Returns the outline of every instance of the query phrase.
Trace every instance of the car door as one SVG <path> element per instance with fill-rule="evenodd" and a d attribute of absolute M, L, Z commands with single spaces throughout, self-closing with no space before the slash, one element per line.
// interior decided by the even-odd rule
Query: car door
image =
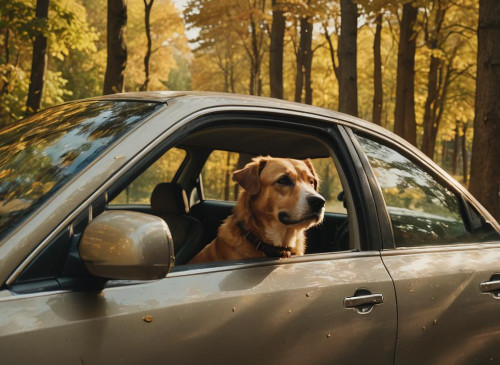
<path fill-rule="evenodd" d="M 83 291 L 51 292 L 10 296 L 0 299 L 0 350 L 8 364 L 111 364 L 147 364 L 170 363 L 197 364 L 201 362 L 226 364 L 243 363 L 253 364 L 258 363 L 329 364 L 333 362 L 352 364 L 367 362 L 375 364 L 392 364 L 395 334 L 395 304 L 392 283 L 377 253 L 336 253 L 310 259 L 293 258 L 284 263 L 273 260 L 263 263 L 240 263 L 230 266 L 182 270 L 170 273 L 167 278 L 155 282 L 126 285 L 122 283 L 110 283 L 108 288 L 101 291 Z M 358 288 L 367 287 L 369 282 L 371 292 L 383 294 L 384 302 L 367 312 L 344 306 L 344 298 L 353 297 Z"/>
<path fill-rule="evenodd" d="M 386 204 L 394 235 L 395 248 L 382 251 L 383 261 L 395 283 L 398 308 L 398 335 L 396 353 L 396 364 L 478 364 L 495 363 L 500 360 L 499 280 L 500 266 L 500 241 L 498 232 L 494 229 L 463 194 L 438 177 L 437 173 L 417 162 L 411 154 L 385 141 L 375 139 L 367 135 L 357 135 L 361 148 L 366 154 Z"/>

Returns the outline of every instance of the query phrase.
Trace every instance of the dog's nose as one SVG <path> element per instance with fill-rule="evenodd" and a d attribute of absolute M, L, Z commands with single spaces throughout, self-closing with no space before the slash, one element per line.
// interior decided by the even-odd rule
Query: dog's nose
<path fill-rule="evenodd" d="M 316 212 L 320 210 L 324 207 L 325 203 L 325 199 L 321 196 L 317 195 L 311 195 L 307 197 L 307 201 L 312 210 Z"/>

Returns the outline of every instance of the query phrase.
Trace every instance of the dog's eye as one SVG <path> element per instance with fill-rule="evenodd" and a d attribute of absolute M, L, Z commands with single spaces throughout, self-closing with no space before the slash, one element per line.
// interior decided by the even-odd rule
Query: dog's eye
<path fill-rule="evenodd" d="M 283 175 L 283 176 L 279 178 L 276 182 L 278 184 L 288 186 L 293 186 L 294 184 L 290 177 L 287 175 Z"/>

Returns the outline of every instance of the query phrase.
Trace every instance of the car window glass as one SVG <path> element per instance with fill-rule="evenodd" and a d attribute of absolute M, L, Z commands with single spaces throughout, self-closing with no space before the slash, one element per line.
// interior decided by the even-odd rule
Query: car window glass
<path fill-rule="evenodd" d="M 319 192 L 326 200 L 325 207 L 325 212 L 348 214 L 343 200 L 343 190 L 338 172 L 333 162 L 332 158 L 316 158 L 312 160 L 315 170 L 320 177 Z"/>
<path fill-rule="evenodd" d="M 171 182 L 186 156 L 186 151 L 179 148 L 172 148 L 166 153 L 138 177 L 130 184 L 117 196 L 109 204 L 149 204 L 152 191 L 157 184 L 164 182 Z"/>
<path fill-rule="evenodd" d="M 71 179 L 96 159 L 106 149 L 138 123 L 163 104 L 156 103 L 104 101 L 88 101 L 86 102 L 70 103 L 45 110 L 0 130 L 0 236 L 5 235 Z"/>
<path fill-rule="evenodd" d="M 429 174 L 410 160 L 395 150 L 370 139 L 358 136 L 362 148 L 367 155 L 383 194 L 392 223 L 396 246 L 417 246 L 470 241 L 470 236 L 466 229 L 462 216 L 458 198 L 453 192 L 438 182 Z"/>

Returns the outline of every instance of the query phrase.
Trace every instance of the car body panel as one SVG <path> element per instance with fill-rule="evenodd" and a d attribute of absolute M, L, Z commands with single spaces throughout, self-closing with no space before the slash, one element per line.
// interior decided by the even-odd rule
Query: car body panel
<path fill-rule="evenodd" d="M 480 292 L 480 283 L 489 281 L 493 274 L 500 272 L 500 244 L 479 244 L 456 245 L 427 248 L 387 250 L 382 253 L 382 258 L 394 281 L 398 303 L 398 335 L 396 355 L 396 364 L 478 364 L 493 363 L 500 359 L 500 323 L 497 319 L 500 308 L 500 299 L 491 294 Z"/>
<path fill-rule="evenodd" d="M 396 304 L 392 282 L 381 261 L 379 252 L 366 253 L 345 253 L 311 256 L 307 258 L 294 258 L 283 261 L 269 259 L 251 264 L 241 262 L 234 266 L 205 269 L 201 268 L 175 272 L 161 280 L 105 289 L 101 292 L 69 292 L 46 295 L 26 295 L 0 301 L 1 352 L 3 360 L 11 365 L 31 363 L 44 364 L 129 364 L 169 362 L 183 364 L 199 364 L 201 359 L 210 359 L 211 363 L 275 364 L 279 363 L 300 364 L 361 363 L 392 364 L 396 334 Z M 370 312 L 361 314 L 354 309 L 343 308 L 344 297 L 351 297 L 360 286 L 382 294 L 385 302 L 374 306 Z M 36 343 L 36 347 L 26 352 L 26 343 Z"/>

